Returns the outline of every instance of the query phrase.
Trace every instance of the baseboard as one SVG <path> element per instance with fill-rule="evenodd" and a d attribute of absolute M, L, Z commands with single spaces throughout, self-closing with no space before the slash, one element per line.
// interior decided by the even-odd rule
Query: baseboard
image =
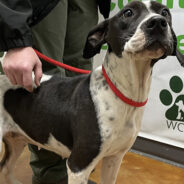
<path fill-rule="evenodd" d="M 163 161 L 168 163 L 179 167 L 184 168 L 184 149 L 183 149 L 166 144 L 155 141 L 141 137 L 138 137 L 131 150 L 134 152 L 150 157 L 158 160 Z"/>

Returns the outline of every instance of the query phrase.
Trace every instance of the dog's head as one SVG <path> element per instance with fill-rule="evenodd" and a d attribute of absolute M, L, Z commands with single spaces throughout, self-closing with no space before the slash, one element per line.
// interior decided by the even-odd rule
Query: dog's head
<path fill-rule="evenodd" d="M 89 33 L 85 47 L 84 52 L 84 57 L 89 58 L 100 52 L 101 46 L 105 43 L 107 43 L 109 47 L 109 52 L 115 53 L 118 57 L 122 57 L 122 53 L 126 52 L 134 54 L 139 53 L 144 53 L 146 51 L 148 57 L 155 61 L 161 58 L 171 55 L 176 55 L 183 66 L 184 62 L 184 56 L 177 51 L 177 41 L 176 36 L 172 28 L 172 20 L 170 11 L 167 7 L 157 2 L 152 1 L 144 3 L 139 1 L 133 1 L 125 6 L 120 12 L 113 17 L 104 21 L 98 25 Z"/>

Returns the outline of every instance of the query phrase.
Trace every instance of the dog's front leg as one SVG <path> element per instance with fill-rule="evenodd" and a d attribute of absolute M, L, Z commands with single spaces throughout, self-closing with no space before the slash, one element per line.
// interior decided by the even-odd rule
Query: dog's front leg
<path fill-rule="evenodd" d="M 68 180 L 68 184 L 87 184 L 89 176 L 97 164 L 100 158 L 97 158 L 99 157 L 93 159 L 92 162 L 91 162 L 86 165 L 86 157 L 80 157 L 82 158 L 80 159 L 76 159 L 76 155 L 74 154 L 68 159 L 67 164 Z M 81 159 L 83 158 L 83 160 Z"/>
<path fill-rule="evenodd" d="M 123 156 L 124 156 L 125 152 L 120 152 L 122 153 L 119 153 L 115 155 L 103 158 L 102 162 L 101 175 L 101 180 L 100 184 L 115 184 L 118 173 L 122 160 Z"/>
<path fill-rule="evenodd" d="M 81 171 L 75 172 L 70 169 L 67 163 L 68 180 L 68 184 L 86 184 L 88 183 L 88 179 L 90 174 L 93 169 L 90 167 L 89 169 L 89 167 L 84 169 Z"/>

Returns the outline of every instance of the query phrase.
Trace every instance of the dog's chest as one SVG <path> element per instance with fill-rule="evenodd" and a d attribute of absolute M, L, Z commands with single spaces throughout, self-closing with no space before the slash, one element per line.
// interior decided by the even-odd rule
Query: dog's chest
<path fill-rule="evenodd" d="M 140 128 L 140 125 L 143 112 L 143 108 L 135 108 L 128 105 L 121 101 L 112 91 L 106 82 L 101 71 L 101 68 L 99 68 L 92 74 L 91 78 L 90 91 L 96 108 L 99 126 L 103 144 L 101 148 L 106 154 L 112 154 L 112 153 L 126 150 L 130 148 L 134 141 Z"/>

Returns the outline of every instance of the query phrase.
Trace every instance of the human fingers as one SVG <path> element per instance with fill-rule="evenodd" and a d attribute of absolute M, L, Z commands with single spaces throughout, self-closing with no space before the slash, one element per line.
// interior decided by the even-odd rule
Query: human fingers
<path fill-rule="evenodd" d="M 40 81 L 42 77 L 42 65 L 39 59 L 37 60 L 39 60 L 36 64 L 34 68 L 35 80 L 35 82 L 36 86 L 40 86 Z"/>
<path fill-rule="evenodd" d="M 3 66 L 3 70 L 5 74 L 8 78 L 12 85 L 16 85 L 17 84 L 16 80 L 14 76 L 6 67 L 7 66 Z"/>
<path fill-rule="evenodd" d="M 16 81 L 16 84 L 20 86 L 23 86 L 23 76 L 22 72 L 20 72 L 12 71 L 13 74 L 12 75 Z"/>
<path fill-rule="evenodd" d="M 33 90 L 32 74 L 32 70 L 28 71 L 27 71 L 23 73 L 23 86 L 27 91 L 32 92 Z"/>

